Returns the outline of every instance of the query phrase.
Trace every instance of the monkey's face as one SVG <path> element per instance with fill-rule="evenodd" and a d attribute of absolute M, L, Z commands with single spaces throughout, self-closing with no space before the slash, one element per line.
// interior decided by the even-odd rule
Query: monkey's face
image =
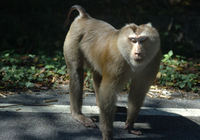
<path fill-rule="evenodd" d="M 147 36 L 142 36 L 134 34 L 132 34 L 128 37 L 128 41 L 130 41 L 131 49 L 130 55 L 131 59 L 132 59 L 137 62 L 139 63 L 140 62 L 144 59 L 145 55 L 145 53 L 144 44 L 147 39 Z"/>
<path fill-rule="evenodd" d="M 149 24 L 144 24 L 139 26 L 134 24 L 130 24 L 130 25 L 125 26 L 121 33 L 118 39 L 118 47 L 122 55 L 127 61 L 127 62 L 133 66 L 143 65 L 143 63 L 147 63 L 153 58 L 160 48 L 160 44 L 159 35 L 155 28 L 154 28 Z"/>

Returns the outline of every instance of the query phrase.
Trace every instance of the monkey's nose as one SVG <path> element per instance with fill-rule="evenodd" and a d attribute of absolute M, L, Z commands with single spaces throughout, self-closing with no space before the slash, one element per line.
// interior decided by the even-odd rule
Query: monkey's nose
<path fill-rule="evenodd" d="M 141 56 L 141 53 L 139 52 L 135 52 L 135 56 Z"/>

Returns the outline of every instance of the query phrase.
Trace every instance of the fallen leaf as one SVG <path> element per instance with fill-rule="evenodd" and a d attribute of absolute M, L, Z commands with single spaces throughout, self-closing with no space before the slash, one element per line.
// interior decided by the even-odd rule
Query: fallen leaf
<path fill-rule="evenodd" d="M 59 101 L 56 99 L 50 99 L 49 100 L 45 100 L 42 102 L 46 103 L 57 102 Z"/>
<path fill-rule="evenodd" d="M 6 96 L 0 93 L 0 97 L 6 98 Z"/>

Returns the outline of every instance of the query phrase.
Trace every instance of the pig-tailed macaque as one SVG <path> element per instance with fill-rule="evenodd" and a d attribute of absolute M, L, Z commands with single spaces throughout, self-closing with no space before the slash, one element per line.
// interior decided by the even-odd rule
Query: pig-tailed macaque
<path fill-rule="evenodd" d="M 93 70 L 93 80 L 97 103 L 100 109 L 100 128 L 104 140 L 108 140 L 112 139 L 113 122 L 115 110 L 116 96 L 127 82 L 131 80 L 131 86 L 128 98 L 128 107 L 127 118 L 125 126 L 129 133 L 139 135 L 142 133 L 138 130 L 134 130 L 133 125 L 138 115 L 141 106 L 142 106 L 145 96 L 148 91 L 150 86 L 155 78 L 159 68 L 161 56 L 159 35 L 157 31 L 150 23 L 141 25 L 137 25 L 133 23 L 129 24 L 118 30 L 106 22 L 92 18 L 81 6 L 75 5 L 70 10 L 68 16 L 68 20 L 72 11 L 77 10 L 79 14 L 72 23 L 66 37 L 64 44 L 64 56 L 69 71 L 70 79 L 70 105 L 73 118 L 77 120 L 87 127 L 94 127 L 96 126 L 92 119 L 88 118 L 81 112 L 83 88 L 83 65 L 86 64 Z"/>

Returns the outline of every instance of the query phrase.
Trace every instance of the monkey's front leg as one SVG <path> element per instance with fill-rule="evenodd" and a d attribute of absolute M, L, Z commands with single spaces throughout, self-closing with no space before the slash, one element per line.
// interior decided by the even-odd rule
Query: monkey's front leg
<path fill-rule="evenodd" d="M 104 140 L 111 140 L 113 136 L 112 135 L 113 125 L 113 121 L 115 110 L 116 95 L 115 90 L 116 92 L 116 87 L 111 83 L 114 81 L 110 81 L 106 79 L 102 79 L 101 85 L 99 89 L 98 100 L 99 98 L 100 115 L 100 128 L 102 133 L 103 139 Z"/>
<path fill-rule="evenodd" d="M 141 107 L 143 103 L 147 90 L 148 92 L 149 87 L 148 85 L 141 82 L 140 83 L 136 83 L 132 84 L 130 92 L 128 98 L 128 106 L 127 119 L 125 125 L 125 129 L 128 129 L 128 132 L 136 135 L 142 135 L 142 132 L 139 130 L 135 130 L 134 127 L 134 123 L 137 118 L 138 115 Z"/>

